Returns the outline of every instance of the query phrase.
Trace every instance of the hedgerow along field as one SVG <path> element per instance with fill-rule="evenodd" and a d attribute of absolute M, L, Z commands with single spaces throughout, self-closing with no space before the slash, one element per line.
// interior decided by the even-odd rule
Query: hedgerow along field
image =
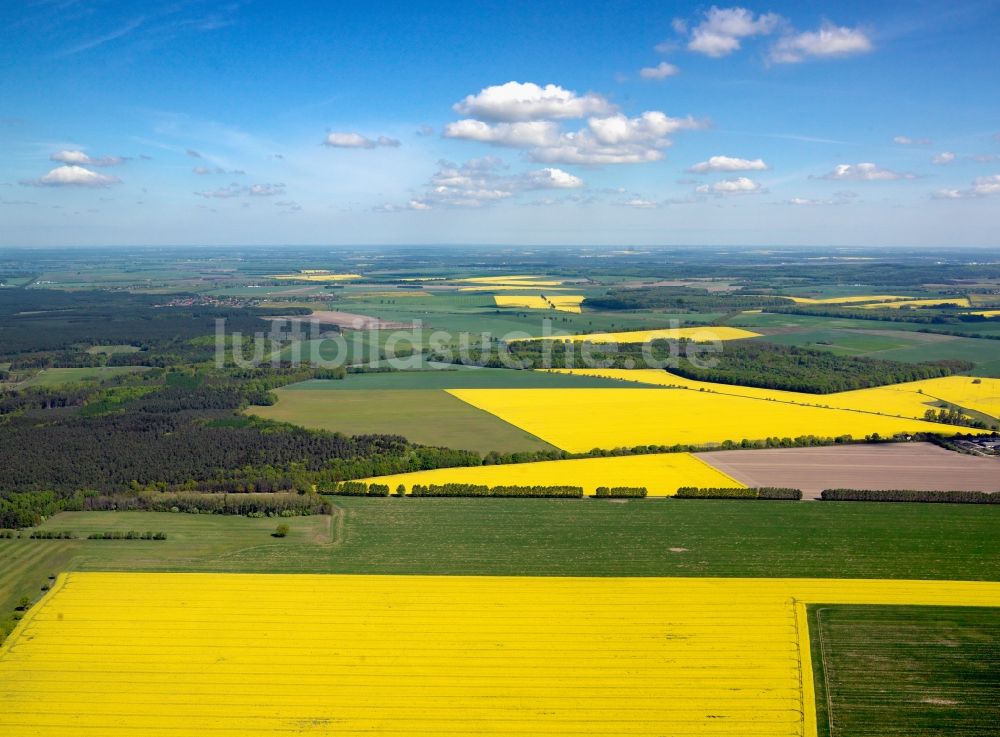
<path fill-rule="evenodd" d="M 649 496 L 670 496 L 681 486 L 705 487 L 744 487 L 740 481 L 710 465 L 710 459 L 704 460 L 687 453 L 654 454 L 572 459 L 526 463 L 446 468 L 362 479 L 369 483 L 388 484 L 392 490 L 402 483 L 408 492 L 417 484 L 425 485 L 454 483 L 493 486 L 505 485 L 542 486 L 572 485 L 582 487 L 587 494 L 593 494 L 597 487 L 606 486 L 646 487 Z"/>
<path fill-rule="evenodd" d="M 810 579 L 595 578 L 326 576 L 72 573 L 64 575 L 0 650 L 0 725 L 10 737 L 45 737 L 82 729 L 114 735 L 243 734 L 374 732 L 383 735 L 449 734 L 458 735 L 564 734 L 595 735 L 744 735 L 810 737 L 817 732 L 806 606 L 811 603 L 1000 606 L 1000 583 Z M 206 699 L 201 695 L 222 687 L 225 699 Z M 405 690 L 383 688 L 386 682 L 408 682 Z M 249 679 L 254 690 L 231 688 Z M 326 696 L 318 701 L 309 691 L 318 687 Z M 39 675 L 48 693 L 39 698 Z"/>

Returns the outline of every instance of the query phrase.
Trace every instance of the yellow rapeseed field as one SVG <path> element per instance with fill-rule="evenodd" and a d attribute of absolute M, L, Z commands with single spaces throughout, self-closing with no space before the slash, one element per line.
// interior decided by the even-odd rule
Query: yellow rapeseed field
<path fill-rule="evenodd" d="M 331 282 L 358 279 L 363 277 L 358 274 L 341 274 L 321 272 L 314 270 L 309 270 L 294 274 L 289 274 L 273 275 L 269 278 L 284 280 L 290 280 L 316 282 Z"/>
<path fill-rule="evenodd" d="M 471 292 L 487 292 L 489 293 L 501 291 L 523 291 L 536 288 L 540 291 L 543 289 L 547 294 L 554 291 L 566 291 L 571 287 L 558 287 L 554 286 L 536 287 L 534 284 L 526 283 L 518 285 L 513 284 L 505 285 L 469 286 L 459 287 L 457 291 L 462 293 Z"/>
<path fill-rule="evenodd" d="M 558 280 L 545 279 L 539 276 L 529 275 L 511 275 L 507 276 L 496 276 L 467 278 L 456 280 L 464 283 L 468 283 L 495 286 L 499 285 L 502 286 L 543 287 L 558 286 L 565 282 Z"/>
<path fill-rule="evenodd" d="M 528 463 L 446 468 L 368 478 L 363 481 L 388 484 L 393 491 L 400 482 L 409 490 L 416 484 L 470 483 L 490 486 L 507 485 L 569 485 L 582 487 L 586 493 L 593 494 L 598 486 L 646 486 L 650 496 L 671 496 L 681 486 L 743 488 L 743 484 L 692 455 L 685 453 L 658 454 L 548 461 Z"/>
<path fill-rule="evenodd" d="M 581 312 L 580 304 L 584 299 L 583 295 L 551 295 L 547 296 L 517 295 L 498 295 L 493 297 L 497 307 L 552 310 L 577 313 Z"/>
<path fill-rule="evenodd" d="M 491 737 L 565 735 L 707 737 L 815 737 L 816 727 L 805 603 L 1000 606 L 1000 582 L 782 579 L 611 578 L 75 573 L 62 575 L 46 598 L 30 611 L 0 653 L 0 733 L 7 737 L 176 737 L 367 734 L 377 737 Z"/>
<path fill-rule="evenodd" d="M 921 307 L 937 305 L 951 305 L 963 307 L 969 307 L 970 305 L 968 298 L 951 298 L 943 297 L 941 298 L 898 301 L 858 305 L 864 309 L 882 309 L 887 308 L 894 309 L 898 309 L 902 307 Z"/>
<path fill-rule="evenodd" d="M 786 297 L 796 303 L 803 304 L 847 304 L 867 302 L 885 302 L 897 300 L 906 300 L 911 298 L 905 296 L 891 295 L 857 295 L 853 296 L 839 297 L 817 299 L 802 297 Z"/>
<path fill-rule="evenodd" d="M 979 311 L 975 311 L 968 313 L 971 314 L 989 318 L 1000 317 L 1000 310 L 983 310 Z"/>
<path fill-rule="evenodd" d="M 971 429 L 844 409 L 824 408 L 703 391 L 678 389 L 555 388 L 551 389 L 451 389 L 449 393 L 569 452 L 583 452 L 596 448 L 610 448 L 642 445 L 707 444 L 734 441 L 810 435 L 829 437 L 848 435 L 859 438 L 875 433 L 886 436 L 907 432 L 951 433 Z"/>
<path fill-rule="evenodd" d="M 604 377 L 653 385 L 681 387 L 701 391 L 814 406 L 848 409 L 881 414 L 922 419 L 927 410 L 933 408 L 935 401 L 944 401 L 1000 419 L 1000 379 L 962 376 L 945 377 L 824 395 L 723 384 L 689 379 L 666 371 L 653 369 L 554 369 L 552 372 Z"/>
<path fill-rule="evenodd" d="M 717 327 L 707 327 L 671 328 L 603 333 L 551 336 L 544 338 L 533 338 L 533 340 L 551 339 L 565 341 L 599 343 L 643 343 L 651 340 L 660 339 L 676 340 L 683 339 L 700 342 L 724 341 L 760 337 L 760 334 L 743 329 L 723 326 Z"/>
<path fill-rule="evenodd" d="M 910 392 L 922 392 L 926 396 L 938 399 L 1000 419 L 1000 378 L 973 377 L 967 376 L 951 376 L 895 385 L 891 389 Z"/>

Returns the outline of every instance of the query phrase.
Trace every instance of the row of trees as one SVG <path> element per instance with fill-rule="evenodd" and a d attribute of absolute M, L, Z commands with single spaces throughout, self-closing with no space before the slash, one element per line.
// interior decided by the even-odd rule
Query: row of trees
<path fill-rule="evenodd" d="M 674 497 L 678 499 L 749 499 L 772 500 L 801 500 L 803 492 L 799 489 L 776 487 L 730 488 L 710 488 L 680 487 Z"/>
<path fill-rule="evenodd" d="M 710 292 L 706 289 L 661 286 L 653 287 L 618 289 L 609 290 L 605 295 L 585 298 L 583 306 L 590 309 L 619 311 L 630 310 L 664 310 L 700 312 L 726 312 L 774 307 L 790 304 L 788 299 L 765 294 L 746 293 L 742 291 L 728 292 Z"/>
<path fill-rule="evenodd" d="M 821 499 L 825 501 L 898 502 L 947 503 L 990 504 L 1000 504 L 1000 492 L 965 491 L 887 490 L 841 489 L 822 490 Z"/>

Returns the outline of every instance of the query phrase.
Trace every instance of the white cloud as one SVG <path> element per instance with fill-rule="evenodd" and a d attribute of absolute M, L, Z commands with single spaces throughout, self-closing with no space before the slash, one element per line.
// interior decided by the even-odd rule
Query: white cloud
<path fill-rule="evenodd" d="M 692 29 L 687 48 L 692 51 L 716 58 L 725 56 L 739 49 L 741 38 L 771 34 L 783 23 L 782 17 L 774 12 L 755 16 L 753 12 L 742 7 L 722 8 L 712 6 L 704 15 L 704 19 Z M 679 33 L 683 33 L 687 24 L 678 24 L 675 20 L 674 29 Z"/>
<path fill-rule="evenodd" d="M 923 146 L 932 144 L 932 140 L 927 138 L 919 138 L 915 139 L 907 136 L 896 136 L 891 140 L 898 145 L 919 145 Z"/>
<path fill-rule="evenodd" d="M 524 175 L 524 180 L 529 188 L 536 189 L 552 188 L 557 189 L 579 188 L 584 186 L 583 179 L 557 168 L 547 167 L 529 172 Z"/>
<path fill-rule="evenodd" d="M 719 155 L 710 157 L 707 161 L 699 162 L 686 170 L 692 173 L 750 171 L 763 171 L 769 168 L 761 158 L 752 160 Z"/>
<path fill-rule="evenodd" d="M 956 158 L 956 154 L 952 152 L 946 151 L 933 156 L 932 163 L 936 165 L 947 165 L 953 163 Z"/>
<path fill-rule="evenodd" d="M 833 171 L 819 178 L 830 180 L 880 181 L 889 181 L 905 179 L 916 179 L 915 175 L 911 173 L 899 172 L 883 168 L 869 162 L 863 162 L 856 164 L 841 164 L 836 166 Z"/>
<path fill-rule="evenodd" d="M 355 132 L 329 132 L 324 140 L 324 145 L 336 148 L 373 149 L 377 147 L 399 147 L 401 144 L 399 140 L 383 136 L 379 136 L 375 139 L 371 139 Z"/>
<path fill-rule="evenodd" d="M 838 26 L 826 23 L 819 30 L 785 36 L 776 42 L 770 51 L 769 60 L 775 63 L 799 63 L 810 57 L 821 58 L 841 57 L 870 52 L 875 47 L 869 37 L 861 29 Z"/>
<path fill-rule="evenodd" d="M 125 161 L 125 158 L 114 156 L 107 156 L 96 158 L 91 157 L 81 150 L 61 150 L 50 155 L 50 160 L 67 164 L 75 165 L 101 167 L 122 165 Z"/>
<path fill-rule="evenodd" d="M 645 67 L 641 69 L 639 73 L 641 78 L 651 80 L 662 80 L 668 77 L 677 75 L 680 71 L 678 67 L 665 61 L 654 67 Z"/>
<path fill-rule="evenodd" d="M 186 151 L 186 155 L 192 158 L 198 158 L 198 159 L 202 158 L 201 153 L 195 150 L 188 148 Z"/>
<path fill-rule="evenodd" d="M 970 188 L 966 189 L 945 189 L 939 190 L 932 195 L 937 199 L 972 199 L 986 197 L 996 195 L 1000 195 L 1000 174 L 995 175 L 983 176 L 974 179 Z"/>
<path fill-rule="evenodd" d="M 512 81 L 504 84 L 487 87 L 476 94 L 468 96 L 453 106 L 454 110 L 460 114 L 488 121 L 504 122 L 580 118 L 590 115 L 602 115 L 614 112 L 615 106 L 601 96 L 591 93 L 581 95 L 553 84 L 542 87 L 532 82 L 522 83 Z"/>
<path fill-rule="evenodd" d="M 723 180 L 710 184 L 700 185 L 694 190 L 699 194 L 732 195 L 760 193 L 765 191 L 762 185 L 758 182 L 746 177 L 738 177 L 736 178 Z"/>
<path fill-rule="evenodd" d="M 662 149 L 671 146 L 669 135 L 680 130 L 702 128 L 704 124 L 689 117 L 684 119 L 672 118 L 659 111 L 648 111 L 635 118 L 629 118 L 622 114 L 589 118 L 585 128 L 572 132 L 563 132 L 557 123 L 546 121 L 490 124 L 475 120 L 463 120 L 447 125 L 444 132 L 445 137 L 478 141 L 504 146 L 526 149 L 530 158 L 541 163 L 599 164 L 639 163 L 663 159 Z"/>
<path fill-rule="evenodd" d="M 493 156 L 469 160 L 461 165 L 446 161 L 439 162 L 439 168 L 431 178 L 423 195 L 413 198 L 404 206 L 389 205 L 379 209 L 391 211 L 406 210 L 425 210 L 440 207 L 476 208 L 508 199 L 524 192 L 549 189 L 576 189 L 584 186 L 583 180 L 561 169 L 549 167 L 530 171 L 517 175 L 505 174 L 506 164 Z"/>
<path fill-rule="evenodd" d="M 550 121 L 533 121 L 491 124 L 479 120 L 466 119 L 445 125 L 443 135 L 448 138 L 462 139 L 518 148 L 541 147 L 556 145 L 560 136 L 560 128 L 558 124 Z"/>
<path fill-rule="evenodd" d="M 280 183 L 274 184 L 266 183 L 260 184 L 253 184 L 246 188 L 247 194 L 254 196 L 270 196 L 281 195 L 285 193 L 284 184 Z"/>
<path fill-rule="evenodd" d="M 639 197 L 635 197 L 624 202 L 624 206 L 632 207 L 638 209 L 651 209 L 657 207 L 656 203 L 650 200 Z"/>
<path fill-rule="evenodd" d="M 104 175 L 76 165 L 64 165 L 51 170 L 46 174 L 38 179 L 21 181 L 21 185 L 32 186 L 50 186 L 54 187 L 69 186 L 89 187 L 94 188 L 111 186 L 122 181 L 116 177 Z"/>

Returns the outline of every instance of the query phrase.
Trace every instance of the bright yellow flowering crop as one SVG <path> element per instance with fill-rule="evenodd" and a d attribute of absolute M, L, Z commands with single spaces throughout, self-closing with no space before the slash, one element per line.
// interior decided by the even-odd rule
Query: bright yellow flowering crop
<path fill-rule="evenodd" d="M 666 371 L 654 369 L 554 369 L 553 372 L 602 377 L 653 385 L 683 387 L 700 391 L 813 406 L 855 410 L 871 413 L 922 419 L 927 410 L 933 408 L 935 402 L 942 401 L 987 414 L 995 418 L 1000 417 L 1000 379 L 959 376 L 945 377 L 829 394 L 816 394 L 723 384 L 689 379 Z"/>
<path fill-rule="evenodd" d="M 786 297 L 796 303 L 803 304 L 847 304 L 867 302 L 884 302 L 898 300 L 906 300 L 910 297 L 891 295 L 857 295 L 853 296 L 839 297 L 817 299 L 802 297 Z"/>
<path fill-rule="evenodd" d="M 580 303 L 585 299 L 582 295 L 555 295 L 545 296 L 519 295 L 498 295 L 493 297 L 497 307 L 512 308 L 537 309 L 550 309 L 560 311 L 581 313 Z"/>
<path fill-rule="evenodd" d="M 285 280 L 290 280 L 316 282 L 332 282 L 358 279 L 363 278 L 358 274 L 338 274 L 334 273 L 320 272 L 313 270 L 310 270 L 295 274 L 272 275 L 270 278 Z"/>
<path fill-rule="evenodd" d="M 920 307 L 938 305 L 943 304 L 964 307 L 969 307 L 970 305 L 968 298 L 951 298 L 944 297 L 940 298 L 898 301 L 859 305 L 862 309 L 879 309 L 886 308 L 897 309 L 903 307 Z"/>
<path fill-rule="evenodd" d="M 671 496 L 681 486 L 743 488 L 743 484 L 686 452 L 629 456 L 579 459 L 468 467 L 444 468 L 363 479 L 370 483 L 384 483 L 394 490 L 398 484 L 403 483 L 409 492 L 413 484 L 467 483 L 491 486 L 508 485 L 528 486 L 533 485 L 549 486 L 560 485 L 581 486 L 587 494 L 592 494 L 598 486 L 646 486 L 650 496 Z"/>
<path fill-rule="evenodd" d="M 699 342 L 723 341 L 759 337 L 760 334 L 743 329 L 723 326 L 714 327 L 671 328 L 604 333 L 550 336 L 543 339 L 551 339 L 565 341 L 600 343 L 642 343 L 657 339 L 675 340 L 684 339 Z M 538 341 L 544 338 L 533 338 Z"/>
<path fill-rule="evenodd" d="M 558 280 L 545 279 L 539 276 L 529 275 L 510 275 L 506 276 L 475 277 L 456 280 L 461 282 L 494 286 L 498 285 L 530 287 L 545 287 L 562 285 L 564 281 Z"/>
<path fill-rule="evenodd" d="M 826 437 L 849 435 L 859 438 L 875 433 L 885 437 L 899 433 L 928 432 L 945 433 L 970 430 L 909 418 L 902 418 L 844 409 L 824 408 L 688 389 L 557 388 L 553 389 L 451 389 L 449 393 L 566 451 L 583 452 L 596 448 L 630 447 L 639 445 L 710 444 L 727 440 L 758 439 L 811 435 Z"/>
<path fill-rule="evenodd" d="M 0 653 L 0 733 L 7 737 L 180 737 L 365 734 L 374 736 L 541 737 L 546 735 L 788 737 L 815 735 L 815 713 L 804 603 L 925 604 L 1000 606 L 1000 583 L 975 582 L 847 580 L 648 578 L 550 578 L 201 574 L 73 573 L 62 576 L 48 596 L 30 612 Z"/>

